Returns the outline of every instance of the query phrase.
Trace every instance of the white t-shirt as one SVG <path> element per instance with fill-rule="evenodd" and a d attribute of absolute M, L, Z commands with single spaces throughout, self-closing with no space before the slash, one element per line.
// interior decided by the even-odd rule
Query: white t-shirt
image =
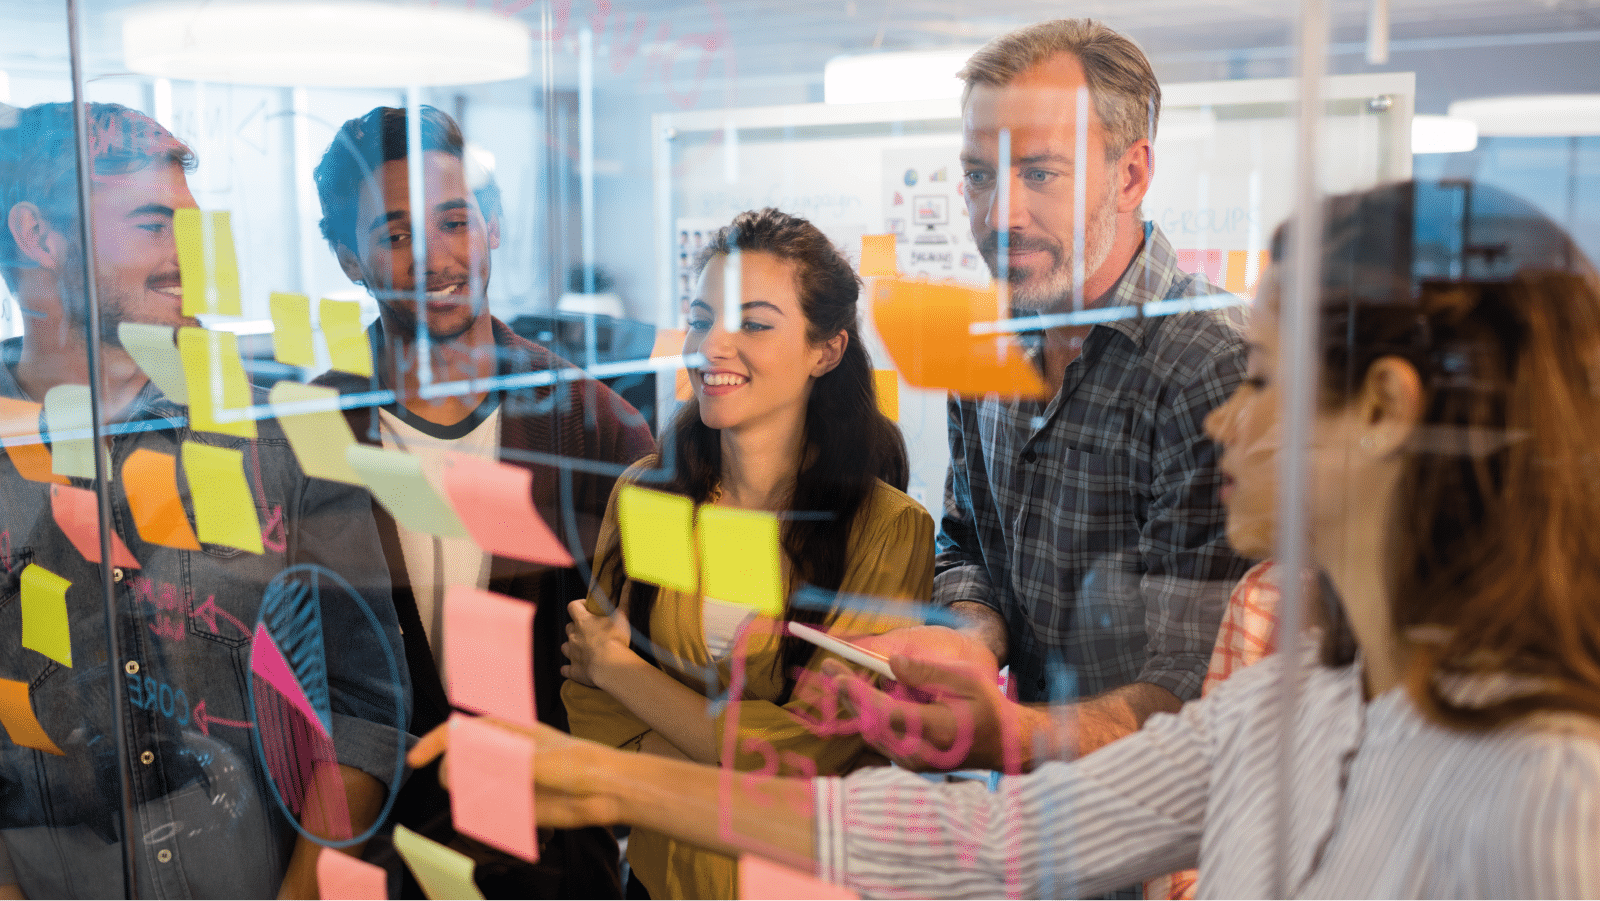
<path fill-rule="evenodd" d="M 424 532 L 411 531 L 397 522 L 398 537 L 416 605 L 437 665 L 444 669 L 442 610 L 444 594 L 452 584 L 487 588 L 492 558 L 469 538 L 443 538 Z M 497 459 L 499 446 L 500 408 L 497 395 L 492 394 L 462 422 L 447 427 L 428 422 L 401 408 L 396 412 L 386 407 L 379 410 L 381 441 L 385 448 L 405 451 L 418 459 L 424 474 L 435 486 L 442 485 L 442 470 L 446 452 L 465 454 L 487 459 Z"/>

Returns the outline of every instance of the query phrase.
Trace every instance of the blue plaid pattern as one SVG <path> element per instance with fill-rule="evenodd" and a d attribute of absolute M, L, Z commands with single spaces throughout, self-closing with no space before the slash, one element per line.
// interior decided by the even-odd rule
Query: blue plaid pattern
<path fill-rule="evenodd" d="M 952 459 L 936 556 L 935 603 L 971 600 L 995 609 L 1007 622 L 1011 672 L 1023 701 L 1057 701 L 1100 693 L 1136 681 L 1157 684 L 1183 699 L 1198 697 L 1229 590 L 1248 566 L 1225 543 L 1216 446 L 1203 434 L 1203 418 L 1230 395 L 1244 374 L 1244 342 L 1218 312 L 1190 311 L 1158 316 L 1137 315 L 1093 326 L 1057 395 L 1048 402 L 990 397 L 949 401 L 949 437 Z M 1179 271 L 1175 252 L 1162 233 L 1149 224 L 1144 245 L 1102 307 L 1137 306 L 1165 300 L 1221 294 L 1202 277 Z"/>

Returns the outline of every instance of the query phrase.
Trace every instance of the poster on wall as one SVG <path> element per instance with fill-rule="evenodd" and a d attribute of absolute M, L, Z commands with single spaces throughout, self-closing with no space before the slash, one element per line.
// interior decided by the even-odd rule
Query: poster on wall
<path fill-rule="evenodd" d="M 979 256 L 968 222 L 957 150 L 953 142 L 950 146 L 885 149 L 883 156 L 882 198 L 884 214 L 884 233 L 895 233 L 898 270 L 902 276 L 920 276 L 979 284 L 987 283 L 990 274 Z"/>
<path fill-rule="evenodd" d="M 676 248 L 674 262 L 674 296 L 677 302 L 676 315 L 681 319 L 689 303 L 693 298 L 695 286 L 695 260 L 717 229 L 728 222 L 707 217 L 679 217 L 675 221 Z"/>

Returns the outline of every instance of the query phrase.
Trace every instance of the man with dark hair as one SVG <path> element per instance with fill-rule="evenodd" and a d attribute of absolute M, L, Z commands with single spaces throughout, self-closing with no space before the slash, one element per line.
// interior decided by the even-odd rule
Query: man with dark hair
<path fill-rule="evenodd" d="M 0 745 L 0 888 L 34 897 L 230 897 L 313 896 L 318 846 L 296 828 L 340 839 L 357 835 L 376 820 L 398 772 L 410 683 L 398 660 L 400 637 L 367 496 L 358 489 L 305 476 L 275 421 L 260 421 L 255 439 L 199 431 L 138 366 L 119 338 L 120 325 L 196 326 L 183 312 L 173 216 L 196 205 L 184 176 L 194 157 L 170 132 L 139 112 L 108 103 L 86 109 L 95 292 L 101 330 L 90 335 L 86 252 L 79 213 L 73 106 L 57 102 L 20 110 L 0 131 L 0 266 L 25 315 L 26 334 L 0 344 L 0 403 L 8 445 L 0 469 L 0 713 L 10 741 Z M 261 712 L 276 709 L 252 661 L 263 627 L 283 643 L 325 738 L 298 742 Z M 193 462 L 229 461 L 241 497 L 222 516 L 250 521 L 227 546 L 200 520 L 207 495 Z M 98 396 L 108 439 L 98 448 L 83 437 L 90 380 L 90 342 L 99 344 Z M 112 556 L 104 565 L 95 519 L 97 478 L 105 478 Z M 301 594 L 292 584 L 297 573 L 312 573 L 321 590 Z M 113 681 L 123 683 L 125 707 L 113 711 Z M 308 626 L 280 630 L 274 610 Z M 310 760 L 319 748 L 336 758 L 337 769 Z M 148 517 L 152 498 L 163 511 L 159 530 Z M 124 883 L 125 854 L 138 882 Z"/>
<path fill-rule="evenodd" d="M 396 402 L 380 407 L 351 407 L 346 414 L 359 440 L 414 454 L 427 472 L 441 468 L 447 452 L 502 460 L 532 471 L 533 504 L 578 560 L 592 560 L 598 529 L 617 474 L 655 448 L 647 426 L 627 402 L 546 349 L 519 337 L 489 312 L 486 298 L 492 250 L 500 245 L 500 197 L 491 175 L 474 168 L 458 126 L 448 115 L 425 105 L 419 109 L 420 148 L 408 154 L 407 111 L 383 106 L 343 124 L 314 172 L 323 212 L 321 229 L 347 274 L 376 298 L 381 316 L 370 332 L 376 371 L 371 379 L 332 375 L 323 381 L 347 393 L 393 390 Z M 468 539 L 450 539 L 407 529 L 374 504 L 388 559 L 416 693 L 412 732 L 422 735 L 449 717 L 450 706 L 438 674 L 443 647 L 442 609 L 445 591 L 455 585 L 483 588 L 536 603 L 534 680 L 539 718 L 561 729 L 568 728 L 559 690 L 567 602 L 587 594 L 587 570 L 552 568 L 486 554 Z M 506 886 L 511 893 L 546 892 L 557 898 L 618 892 L 616 846 L 604 829 L 560 833 L 548 843 L 529 884 Z M 401 823 L 447 830 L 447 803 L 432 773 L 420 773 L 408 783 L 398 811 Z M 421 166 L 424 207 L 413 210 L 410 189 L 411 165 Z M 424 365 L 434 384 L 461 383 L 439 397 L 422 392 Z M 420 273 L 415 243 L 425 243 Z"/>
<path fill-rule="evenodd" d="M 1161 93 L 1148 61 L 1133 42 L 1096 21 L 1068 19 L 1042 23 L 997 38 L 975 53 L 964 69 L 962 169 L 971 230 L 994 276 L 1007 283 L 1013 317 L 1041 317 L 1023 339 L 1053 395 L 1049 400 L 951 399 L 949 410 L 951 465 L 937 554 L 934 599 L 961 623 L 960 637 L 936 626 L 906 631 L 874 643 L 926 659 L 940 653 L 983 664 L 959 677 L 917 660 L 908 661 L 907 682 L 945 682 L 944 701 L 920 711 L 925 734 L 939 751 L 951 747 L 963 722 L 976 725 L 970 765 L 1014 770 L 1086 753 L 1138 729 L 1148 716 L 1198 696 L 1229 590 L 1246 566 L 1225 544 L 1216 446 L 1202 431 L 1205 414 L 1228 398 L 1243 376 L 1243 343 L 1214 312 L 1185 311 L 1184 300 L 1222 293 L 1202 277 L 1181 272 L 1169 241 L 1139 210 L 1154 171 L 1152 143 Z M 1022 705 L 1004 701 L 990 676 L 996 662 L 1008 665 Z M 1095 307 L 1144 311 L 1104 321 L 1072 315 Z M 900 754 L 901 763 L 924 766 L 922 754 Z"/>

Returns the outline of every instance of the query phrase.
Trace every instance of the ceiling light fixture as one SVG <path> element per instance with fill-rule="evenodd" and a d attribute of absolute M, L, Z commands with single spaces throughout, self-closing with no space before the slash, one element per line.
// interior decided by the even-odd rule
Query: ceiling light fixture
<path fill-rule="evenodd" d="M 1476 149 L 1478 141 L 1478 125 L 1472 119 L 1433 115 L 1417 115 L 1412 119 L 1412 154 L 1466 152 Z"/>
<path fill-rule="evenodd" d="M 1534 137 L 1600 135 L 1600 94 L 1566 94 L 1509 96 L 1456 101 L 1449 106 L 1449 117 L 1474 120 L 1481 136 Z"/>
<path fill-rule="evenodd" d="M 481 12 L 358 2 L 286 2 L 210 3 L 152 5 L 129 10 L 123 21 L 124 60 L 130 70 L 155 77 L 242 84 L 335 87 L 397 87 L 468 84 L 520 78 L 531 70 L 531 38 L 526 27 L 513 19 Z"/>
<path fill-rule="evenodd" d="M 826 63 L 824 73 L 824 100 L 829 104 L 902 101 L 959 98 L 964 84 L 955 76 L 974 51 L 973 47 L 954 50 L 922 52 L 894 52 L 834 57 Z"/>

